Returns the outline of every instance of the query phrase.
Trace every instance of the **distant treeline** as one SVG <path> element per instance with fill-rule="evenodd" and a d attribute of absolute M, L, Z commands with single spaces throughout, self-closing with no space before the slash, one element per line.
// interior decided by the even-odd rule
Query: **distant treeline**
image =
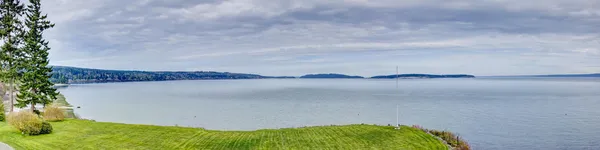
<path fill-rule="evenodd" d="M 51 81 L 55 83 L 93 83 L 116 82 L 146 81 L 156 81 L 179 80 L 196 80 L 219 79 L 255 79 L 278 78 L 295 78 L 293 77 L 283 76 L 279 77 L 267 76 L 252 74 L 222 72 L 204 71 L 196 71 L 190 72 L 178 71 L 174 72 L 164 71 L 136 71 L 114 70 L 91 69 L 87 68 L 82 68 L 59 66 L 54 66 L 53 69 Z"/>
<path fill-rule="evenodd" d="M 444 75 L 440 75 L 422 74 L 400 74 L 396 75 L 390 75 L 374 76 L 370 78 L 377 79 L 385 79 L 402 78 L 472 78 L 476 77 L 472 75 L 460 74 Z"/>
<path fill-rule="evenodd" d="M 330 74 L 310 74 L 299 77 L 302 78 L 363 78 L 365 77 L 359 76 L 353 76 L 341 74 L 328 73 Z"/>
<path fill-rule="evenodd" d="M 116 70 L 109 70 L 58 66 L 53 66 L 51 81 L 55 83 L 94 83 L 117 82 L 148 81 L 186 80 L 203 80 L 226 79 L 262 79 L 285 78 L 297 78 L 292 76 L 265 76 L 253 74 L 222 72 L 206 71 L 138 71 Z M 473 75 L 465 75 L 461 74 L 457 75 L 441 75 L 419 74 L 401 74 L 397 75 L 374 76 L 370 78 L 376 79 L 399 78 L 473 78 Z M 359 79 L 365 77 L 359 76 L 353 76 L 341 74 L 330 73 L 328 74 L 310 74 L 299 77 L 300 78 L 352 78 Z"/>

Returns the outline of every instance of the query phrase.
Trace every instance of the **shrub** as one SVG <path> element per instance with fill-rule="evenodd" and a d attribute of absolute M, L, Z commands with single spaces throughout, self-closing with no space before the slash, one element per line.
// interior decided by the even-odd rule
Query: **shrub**
<path fill-rule="evenodd" d="M 467 142 L 462 139 L 457 135 L 451 132 L 446 131 L 442 131 L 429 129 L 424 128 L 421 126 L 417 125 L 413 125 L 412 127 L 423 131 L 431 134 L 437 137 L 438 137 L 444 141 L 449 145 L 455 150 L 470 150 L 470 146 Z"/>
<path fill-rule="evenodd" d="M 52 105 L 44 108 L 43 118 L 48 121 L 63 121 L 65 118 L 65 111 L 62 109 L 54 105 Z"/>
<path fill-rule="evenodd" d="M 22 134 L 32 135 L 36 135 L 49 133 L 53 130 L 52 129 L 51 125 L 46 122 L 44 125 L 44 121 L 34 113 L 27 111 L 21 111 L 19 112 L 14 112 L 9 114 L 7 119 L 8 123 L 17 129 L 22 132 Z"/>
<path fill-rule="evenodd" d="M 39 116 L 40 114 L 41 116 L 41 112 L 39 110 L 35 109 L 34 108 L 33 113 Z"/>
<path fill-rule="evenodd" d="M 52 127 L 49 122 L 44 121 L 42 124 L 42 127 L 40 131 L 40 134 L 48 134 L 52 133 L 53 128 Z"/>
<path fill-rule="evenodd" d="M 429 132 L 434 135 L 441 138 L 454 148 L 456 150 L 470 150 L 470 147 L 466 141 L 465 141 L 455 134 L 451 132 L 446 131 L 430 130 Z"/>
<path fill-rule="evenodd" d="M 0 97 L 0 122 L 5 121 L 6 118 L 4 117 L 6 117 L 5 112 L 4 104 L 2 99 Z"/>

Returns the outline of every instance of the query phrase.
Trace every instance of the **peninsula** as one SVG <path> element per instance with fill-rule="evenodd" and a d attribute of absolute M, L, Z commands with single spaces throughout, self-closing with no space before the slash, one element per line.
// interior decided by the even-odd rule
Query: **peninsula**
<path fill-rule="evenodd" d="M 61 66 L 53 66 L 52 76 L 50 80 L 55 83 L 95 83 L 118 82 L 148 81 L 157 81 L 180 80 L 206 80 L 229 79 L 261 79 L 284 78 L 294 78 L 296 77 L 284 76 L 265 76 L 254 74 L 222 72 L 208 71 L 147 71 L 125 70 L 110 70 L 98 69 L 84 68 Z"/>
<path fill-rule="evenodd" d="M 330 73 L 327 74 L 309 74 L 299 77 L 302 78 L 333 78 L 350 78 L 361 79 L 365 77 L 360 76 L 354 76 L 342 74 Z"/>
<path fill-rule="evenodd" d="M 400 74 L 396 75 L 383 75 L 370 77 L 373 79 L 385 79 L 404 78 L 475 78 L 475 76 L 474 75 L 460 74 L 452 74 L 442 75 L 424 74 Z"/>

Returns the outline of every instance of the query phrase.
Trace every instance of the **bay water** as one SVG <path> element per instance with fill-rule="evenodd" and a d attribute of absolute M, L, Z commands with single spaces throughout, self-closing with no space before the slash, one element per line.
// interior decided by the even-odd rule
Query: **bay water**
<path fill-rule="evenodd" d="M 142 82 L 88 84 L 75 84 L 59 90 L 73 106 L 81 106 L 74 111 L 81 117 L 98 121 L 138 124 L 199 127 L 217 130 L 252 130 L 268 128 L 283 128 L 324 125 L 364 124 L 375 124 L 384 125 L 393 124 L 418 125 L 428 128 L 455 132 L 468 141 L 474 149 L 600 149 L 600 78 L 475 78 L 471 79 L 402 79 L 397 82 L 393 79 L 267 79 L 245 80 L 210 80 Z"/>

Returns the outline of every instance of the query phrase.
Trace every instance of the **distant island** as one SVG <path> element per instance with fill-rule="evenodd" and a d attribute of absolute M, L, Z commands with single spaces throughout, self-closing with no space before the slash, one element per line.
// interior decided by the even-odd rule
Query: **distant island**
<path fill-rule="evenodd" d="M 386 79 L 403 78 L 475 78 L 475 76 L 474 75 L 458 74 L 441 75 L 423 74 L 399 74 L 397 75 L 388 75 L 374 76 L 370 78 L 375 79 Z"/>
<path fill-rule="evenodd" d="M 299 77 L 302 78 L 330 78 L 328 79 L 335 78 L 356 78 L 354 79 L 365 78 L 361 76 L 353 76 L 341 74 L 330 73 L 328 74 L 309 74 Z"/>
<path fill-rule="evenodd" d="M 50 80 L 55 83 L 95 83 L 118 82 L 147 81 L 157 81 L 180 80 L 203 80 L 226 79 L 261 79 L 296 78 L 288 76 L 264 76 L 253 74 L 223 72 L 205 71 L 138 71 L 116 70 L 108 70 L 60 66 L 53 66 L 53 72 Z"/>

